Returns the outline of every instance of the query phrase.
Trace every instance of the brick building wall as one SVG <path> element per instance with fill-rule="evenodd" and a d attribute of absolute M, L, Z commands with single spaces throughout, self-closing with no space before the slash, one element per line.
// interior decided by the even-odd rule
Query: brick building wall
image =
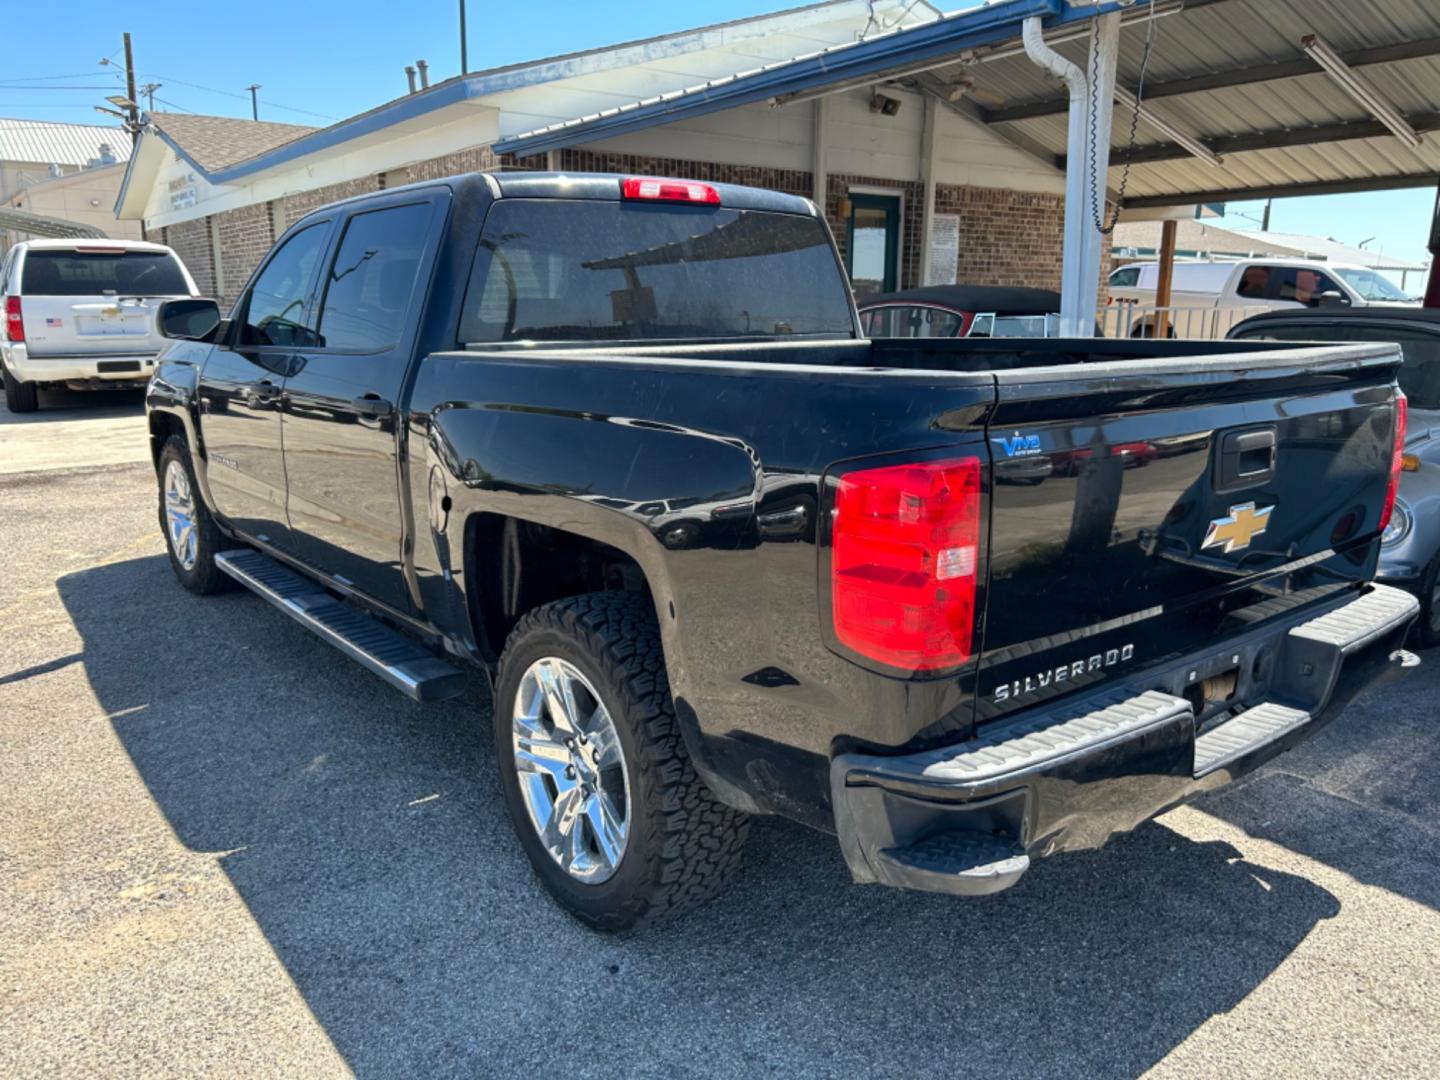
<path fill-rule="evenodd" d="M 219 287 L 222 308 L 228 308 L 237 298 L 247 279 L 274 241 L 272 213 L 270 203 L 261 203 L 225 211 L 211 216 L 210 220 L 215 233 L 220 254 Z"/>
<path fill-rule="evenodd" d="M 211 227 L 211 218 L 207 217 L 164 227 L 160 240 L 175 251 L 194 279 L 201 296 L 216 297 L 216 284 Z"/>
<path fill-rule="evenodd" d="M 958 282 L 981 285 L 1025 285 L 1059 290 L 1061 280 L 1064 200 L 1062 196 L 984 188 L 937 185 L 935 213 L 958 215 L 960 231 L 960 261 L 957 270 Z"/>

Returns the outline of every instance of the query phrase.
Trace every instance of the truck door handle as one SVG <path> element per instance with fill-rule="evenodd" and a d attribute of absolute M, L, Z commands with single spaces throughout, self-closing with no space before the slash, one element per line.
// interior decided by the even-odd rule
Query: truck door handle
<path fill-rule="evenodd" d="M 369 419 L 377 419 L 385 417 L 394 412 L 394 404 L 374 393 L 367 393 L 359 397 L 353 398 L 350 404 L 352 408 L 359 416 Z"/>

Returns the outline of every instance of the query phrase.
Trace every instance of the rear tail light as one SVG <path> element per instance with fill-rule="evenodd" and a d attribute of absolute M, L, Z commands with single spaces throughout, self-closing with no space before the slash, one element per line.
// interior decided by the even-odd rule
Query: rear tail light
<path fill-rule="evenodd" d="M 1396 420 L 1394 441 L 1387 489 L 1379 520 L 1379 528 L 1382 532 L 1388 527 L 1394 508 L 1403 465 L 1405 440 L 1408 416 L 1408 400 L 1402 391 L 1397 390 L 1396 401 Z"/>
<path fill-rule="evenodd" d="M 5 303 L 5 339 L 12 342 L 21 342 L 25 341 L 21 304 L 21 298 L 17 296 L 8 296 Z"/>
<path fill-rule="evenodd" d="M 831 562 L 832 613 L 837 640 L 857 653 L 894 668 L 916 672 L 955 667 L 971 657 L 974 625 L 980 518 L 981 461 L 976 456 L 959 459 L 867 469 L 847 473 L 839 480 L 833 520 Z"/>
<path fill-rule="evenodd" d="M 626 199 L 677 202 L 711 205 L 720 205 L 721 200 L 718 191 L 710 185 L 691 181 L 641 177 L 631 177 L 622 179 L 622 197 Z"/>

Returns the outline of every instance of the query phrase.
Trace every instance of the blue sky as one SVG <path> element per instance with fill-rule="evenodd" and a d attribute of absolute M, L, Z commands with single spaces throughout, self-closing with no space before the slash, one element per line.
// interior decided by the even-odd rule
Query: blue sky
<path fill-rule="evenodd" d="M 421 57 L 429 60 L 434 82 L 459 72 L 457 0 L 286 0 L 245 0 L 240 5 L 202 2 L 126 6 L 91 0 L 19 7 L 5 19 L 5 61 L 0 80 L 0 116 L 91 122 L 103 119 L 91 107 L 124 87 L 115 79 L 122 69 L 98 65 L 100 57 L 122 60 L 121 33 L 131 31 L 141 82 L 160 82 L 155 108 L 236 116 L 249 116 L 248 83 L 260 83 L 261 119 L 322 125 L 369 108 L 405 91 L 404 66 Z M 469 62 L 475 70 L 758 14 L 800 2 L 781 0 L 710 0 L 692 5 L 550 0 L 498 3 L 469 0 Z M 1418 190 L 1277 201 L 1272 217 L 1274 230 L 1330 236 L 1350 244 L 1375 236 L 1371 248 L 1423 260 L 1434 191 Z M 1223 223 L 1232 227 L 1259 227 L 1233 215 Z M 1259 217 L 1260 203 L 1232 207 Z M 63 33 L 48 14 L 63 10 Z"/>

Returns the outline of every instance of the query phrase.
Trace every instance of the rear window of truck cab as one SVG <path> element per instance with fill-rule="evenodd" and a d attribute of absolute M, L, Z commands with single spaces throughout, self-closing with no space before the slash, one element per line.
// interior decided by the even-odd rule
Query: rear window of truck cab
<path fill-rule="evenodd" d="M 36 296 L 91 296 L 111 294 L 121 296 L 188 296 L 190 291 L 176 257 L 168 252 L 97 248 L 93 249 L 30 249 L 23 261 L 21 294 Z"/>
<path fill-rule="evenodd" d="M 501 199 L 491 206 L 472 269 L 459 336 L 466 343 L 761 337 L 855 334 L 848 286 L 822 223 L 814 217 L 725 207 L 556 199 Z"/>

